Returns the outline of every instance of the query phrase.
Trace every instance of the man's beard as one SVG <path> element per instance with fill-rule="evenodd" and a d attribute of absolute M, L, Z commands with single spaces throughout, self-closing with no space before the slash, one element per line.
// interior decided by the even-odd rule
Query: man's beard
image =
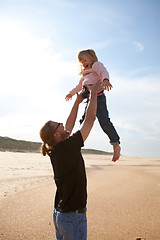
<path fill-rule="evenodd" d="M 70 134 L 68 131 L 64 131 L 63 133 L 60 133 L 62 141 L 66 140 Z"/>

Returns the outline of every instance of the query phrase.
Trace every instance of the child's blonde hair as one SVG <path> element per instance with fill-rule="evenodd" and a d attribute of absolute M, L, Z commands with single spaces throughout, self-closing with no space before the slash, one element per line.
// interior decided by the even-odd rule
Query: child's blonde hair
<path fill-rule="evenodd" d="M 87 50 L 83 50 L 78 53 L 78 59 L 80 63 L 81 61 L 83 56 L 86 55 L 91 59 L 92 63 L 92 64 L 97 61 L 98 61 L 98 59 L 94 50 L 93 49 L 89 49 Z M 81 70 L 80 74 L 82 74 L 83 70 L 83 67 L 81 63 L 80 64 Z"/>

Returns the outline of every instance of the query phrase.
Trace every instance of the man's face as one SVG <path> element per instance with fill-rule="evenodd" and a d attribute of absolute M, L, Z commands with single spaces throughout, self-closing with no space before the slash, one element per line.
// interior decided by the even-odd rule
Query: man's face
<path fill-rule="evenodd" d="M 63 123 L 59 123 L 51 121 L 50 124 L 52 126 L 55 128 L 54 135 L 54 137 L 57 132 L 60 139 L 60 141 L 64 141 L 69 136 L 69 132 L 66 130 L 65 129 L 63 125 Z"/>

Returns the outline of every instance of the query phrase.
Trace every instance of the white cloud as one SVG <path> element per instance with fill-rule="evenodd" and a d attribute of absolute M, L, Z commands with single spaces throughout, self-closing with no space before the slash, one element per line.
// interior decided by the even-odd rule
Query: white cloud
<path fill-rule="evenodd" d="M 107 95 L 109 107 L 113 116 L 117 121 L 121 128 L 125 128 L 132 131 L 141 130 L 138 128 L 145 129 L 152 134 L 156 133 L 155 126 L 158 126 L 160 121 L 160 104 L 159 106 L 160 98 L 160 83 L 158 80 L 158 76 L 152 76 L 152 82 L 151 77 L 146 75 L 142 77 L 142 76 L 131 77 L 130 75 L 123 77 L 125 78 L 120 78 L 119 76 L 113 75 L 112 78 L 113 89 Z"/>
<path fill-rule="evenodd" d="M 61 78 L 65 76 L 74 74 L 74 64 L 71 62 L 63 62 L 61 58 L 63 53 L 57 52 L 53 49 L 53 44 L 49 38 L 45 38 L 41 39 L 33 36 L 24 29 L 26 28 L 19 23 L 12 21 L 7 21 L 1 20 L 0 25 L 1 38 L 0 39 L 0 60 L 1 70 L 0 74 L 1 82 L 1 91 L 4 95 L 4 92 L 21 95 L 31 94 L 35 95 L 35 91 L 38 90 L 37 93 L 40 91 L 47 92 L 47 85 L 58 82 Z M 44 91 L 44 85 L 46 90 Z"/>
<path fill-rule="evenodd" d="M 144 49 L 144 45 L 142 43 L 135 41 L 132 43 L 137 47 L 138 51 L 142 52 Z"/>
<path fill-rule="evenodd" d="M 65 99 L 64 92 L 60 92 L 63 87 L 59 86 L 65 86 L 68 79 L 76 75 L 76 70 L 75 63 L 71 62 L 66 62 L 62 60 L 63 54 L 62 52 L 56 52 L 54 48 L 53 44 L 49 38 L 38 38 L 30 34 L 20 22 L 12 21 L 0 20 L 0 30 L 1 34 L 0 43 L 0 63 L 1 69 L 0 73 L 1 85 L 0 92 L 1 100 L 3 100 L 0 105 L 1 118 L 0 119 L 0 129 L 1 135 L 16 137 L 21 135 L 23 139 L 35 139 L 37 134 L 36 130 L 42 120 L 46 121 L 49 119 L 60 119 L 62 122 L 68 112 L 70 105 L 68 102 L 64 108 Z M 52 115 L 56 112 L 55 116 Z M 61 112 L 60 109 L 64 109 Z"/>

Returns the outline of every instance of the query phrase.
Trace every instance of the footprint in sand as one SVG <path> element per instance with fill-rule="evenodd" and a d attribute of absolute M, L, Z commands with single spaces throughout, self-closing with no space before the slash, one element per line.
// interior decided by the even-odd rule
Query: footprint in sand
<path fill-rule="evenodd" d="M 8 194 L 8 192 L 4 192 L 4 196 L 5 198 Z"/>
<path fill-rule="evenodd" d="M 136 238 L 136 240 L 145 240 L 147 239 L 141 238 Z"/>

